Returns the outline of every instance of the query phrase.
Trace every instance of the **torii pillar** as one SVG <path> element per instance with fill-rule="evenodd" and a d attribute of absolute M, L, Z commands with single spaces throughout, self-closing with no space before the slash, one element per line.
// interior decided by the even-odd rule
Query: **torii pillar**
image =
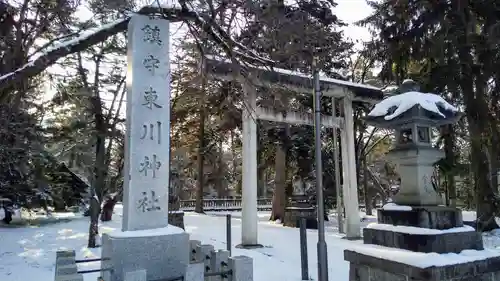
<path fill-rule="evenodd" d="M 346 239 L 357 239 L 361 238 L 360 217 L 359 213 L 358 190 L 356 164 L 354 125 L 352 98 L 350 97 L 350 93 L 346 93 L 342 99 L 342 114 L 344 122 L 341 131 L 341 147 L 343 178 L 343 199 L 346 215 L 345 227 Z"/>
<path fill-rule="evenodd" d="M 244 96 L 244 106 L 242 112 L 242 126 L 243 130 L 242 135 L 242 187 L 242 219 L 241 242 L 237 247 L 246 248 L 258 248 L 263 246 L 258 243 L 258 212 L 257 197 L 258 193 L 257 148 L 257 134 L 256 97 L 256 90 L 247 79 L 240 76 L 240 82 L 243 88 Z"/>

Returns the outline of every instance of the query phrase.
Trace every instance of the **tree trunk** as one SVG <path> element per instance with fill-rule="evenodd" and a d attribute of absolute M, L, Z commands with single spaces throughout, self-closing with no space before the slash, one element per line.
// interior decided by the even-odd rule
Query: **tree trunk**
<path fill-rule="evenodd" d="M 455 175 L 454 170 L 455 172 L 455 165 L 454 146 L 455 140 L 454 142 L 453 125 L 446 125 L 446 131 L 444 137 L 444 144 L 445 156 L 448 163 L 452 166 L 451 170 L 446 175 L 446 185 L 447 197 L 449 206 L 454 207 L 456 206 L 456 196 Z"/>
<path fill-rule="evenodd" d="M 110 196 L 104 203 L 102 209 L 101 216 L 100 218 L 102 222 L 110 221 L 112 220 L 112 216 L 114 209 L 115 204 L 116 206 L 117 200 L 117 196 Z"/>
<path fill-rule="evenodd" d="M 197 158 L 198 172 L 198 183 L 196 195 L 195 212 L 198 213 L 204 213 L 203 207 L 204 187 L 204 171 L 205 137 L 205 118 L 206 112 L 205 107 L 203 102 L 200 109 L 200 121 L 198 131 L 198 135 L 199 145 Z"/>
<path fill-rule="evenodd" d="M 100 210 L 100 205 L 99 200 L 95 197 L 97 196 L 92 196 L 90 200 L 90 222 L 89 231 L 88 248 L 95 248 L 98 246 L 96 242 L 96 238 L 98 234 L 98 221 Z"/>
<path fill-rule="evenodd" d="M 380 179 L 375 175 L 373 173 L 367 165 L 365 168 L 366 174 L 367 172 L 367 177 L 370 177 L 372 180 L 373 185 L 372 186 L 373 189 L 376 189 L 377 193 L 380 194 L 380 197 L 382 201 L 382 203 L 385 203 L 387 200 L 387 196 L 391 196 L 389 192 L 384 189 L 384 187 L 380 181 Z M 390 189 L 390 186 L 388 186 L 386 187 Z"/>
<path fill-rule="evenodd" d="M 264 149 L 258 145 L 257 154 L 257 161 L 258 165 L 257 169 L 257 173 L 258 181 L 257 179 L 258 198 L 267 197 L 267 176 L 266 178 L 267 163 L 266 159 L 263 159 L 263 153 Z M 260 138 L 260 133 L 259 135 L 260 130 L 258 128 L 257 133 L 257 139 L 259 142 Z"/>
<path fill-rule="evenodd" d="M 237 159 L 235 149 L 236 145 L 235 144 L 235 134 L 234 130 L 231 130 L 230 133 L 230 142 L 231 148 L 230 146 L 231 151 L 232 165 L 232 172 L 233 176 L 236 175 L 237 171 Z"/>
<path fill-rule="evenodd" d="M 217 167 L 217 175 L 216 182 L 215 180 L 216 186 L 217 196 L 220 198 L 226 197 L 227 193 L 224 174 L 225 172 L 223 166 L 223 162 L 224 152 L 222 147 L 223 143 L 222 141 L 219 141 L 218 146 Z"/>
<path fill-rule="evenodd" d="M 89 236 L 88 247 L 90 248 L 95 247 L 96 243 L 95 238 L 97 233 L 99 216 L 100 212 L 101 212 L 100 203 L 99 203 L 102 197 L 103 189 L 105 182 L 105 173 L 106 175 L 104 164 L 105 164 L 104 149 L 104 140 L 98 136 L 96 144 L 96 160 L 94 172 L 95 173 L 94 178 L 93 186 L 91 188 L 93 189 L 90 207 L 90 217 L 91 223 L 90 227 Z"/>
<path fill-rule="evenodd" d="M 271 221 L 279 220 L 283 221 L 287 198 L 286 197 L 286 147 L 281 143 L 276 146 L 275 169 L 275 185 L 272 203 L 272 211 L 270 219 Z"/>
<path fill-rule="evenodd" d="M 469 44 L 466 31 L 465 36 L 459 36 L 458 49 L 458 56 L 460 60 L 461 70 L 460 84 L 463 92 L 470 137 L 471 149 L 471 162 L 475 179 L 474 183 L 477 205 L 477 227 L 478 231 L 487 231 L 498 228 L 495 218 L 496 208 L 495 195 L 489 179 L 490 174 L 486 148 L 483 145 L 483 140 L 488 138 L 487 134 L 488 110 L 485 100 L 484 87 L 484 78 L 471 70 L 474 64 L 473 53 Z M 462 22 L 458 22 L 457 25 L 459 28 Z M 467 31 L 467 26 L 462 28 Z M 476 83 L 474 83 L 474 77 L 476 77 Z"/>
<path fill-rule="evenodd" d="M 500 157 L 499 147 L 500 141 L 498 129 L 496 123 L 498 120 L 491 119 L 492 124 L 492 138 L 490 150 L 490 163 L 491 181 L 492 187 L 495 193 L 499 192 L 499 184 L 498 173 L 500 168 L 499 155 Z M 493 118 L 495 117 L 490 117 Z"/>
<path fill-rule="evenodd" d="M 105 144 L 106 126 L 104 125 L 101 105 L 99 97 L 93 97 L 92 100 L 95 118 L 96 140 L 96 152 L 95 150 L 96 157 L 94 167 L 94 179 L 92 188 L 93 190 L 92 194 L 93 198 L 90 200 L 96 199 L 97 203 L 90 204 L 90 215 L 91 223 L 89 235 L 88 247 L 91 248 L 91 245 L 96 245 L 95 238 L 97 233 L 99 216 L 101 210 L 99 202 L 102 200 L 103 196 L 107 171 L 106 164 L 106 153 Z"/>
<path fill-rule="evenodd" d="M 495 194 L 490 184 L 491 182 L 488 177 L 489 175 L 489 167 L 485 153 L 483 150 L 481 142 L 476 137 L 472 137 L 475 130 L 471 130 L 471 139 L 472 145 L 471 150 L 471 154 L 474 172 L 475 182 L 474 188 L 476 195 L 477 207 L 476 205 L 477 213 L 477 229 L 480 231 L 489 231 L 498 228 L 498 226 L 495 220 L 496 209 Z"/>
<path fill-rule="evenodd" d="M 264 165 L 259 165 L 258 170 L 258 196 L 259 198 L 266 197 L 267 195 L 266 188 L 266 166 Z M 260 156 L 260 152 L 258 158 L 260 160 L 261 160 Z"/>
<path fill-rule="evenodd" d="M 367 158 L 365 155 L 362 161 L 363 165 L 363 177 L 364 195 L 365 209 L 366 215 L 367 215 L 371 216 L 373 212 L 372 211 L 372 202 L 371 195 L 369 191 L 368 180 L 367 160 Z"/>

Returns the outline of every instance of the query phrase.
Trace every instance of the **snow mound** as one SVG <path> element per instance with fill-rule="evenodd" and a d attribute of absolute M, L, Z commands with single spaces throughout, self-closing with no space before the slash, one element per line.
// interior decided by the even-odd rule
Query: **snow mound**
<path fill-rule="evenodd" d="M 142 230 L 130 231 L 117 231 L 109 233 L 110 236 L 117 238 L 123 238 L 140 237 L 144 237 L 159 236 L 171 234 L 176 234 L 185 233 L 183 232 L 185 231 L 178 227 L 172 226 L 174 225 L 168 225 L 170 226 L 159 228 Z"/>
<path fill-rule="evenodd" d="M 350 247 L 349 249 L 358 253 L 379 258 L 380 259 L 392 261 L 409 265 L 421 268 L 427 268 L 435 266 L 444 266 L 467 263 L 500 256 L 500 249 L 470 250 L 465 250 L 458 254 L 456 253 L 447 253 L 443 254 L 433 253 L 425 253 L 415 252 L 394 248 L 390 248 L 377 245 L 370 245 L 366 244 L 364 245 L 355 245 Z"/>
<path fill-rule="evenodd" d="M 404 113 L 416 105 L 422 106 L 422 108 L 445 118 L 445 116 L 440 109 L 447 111 L 458 112 L 457 108 L 450 104 L 440 96 L 435 94 L 412 91 L 389 97 L 376 104 L 375 106 L 367 116 L 377 117 L 384 116 L 384 120 L 391 120 Z M 390 113 L 393 108 L 397 108 L 394 112 Z"/>
<path fill-rule="evenodd" d="M 470 232 L 475 232 L 474 228 L 469 226 L 457 227 L 452 228 L 443 230 L 426 228 L 407 226 L 400 226 L 387 224 L 371 223 L 365 228 L 372 229 L 390 231 L 398 233 L 412 234 L 421 235 L 437 235 L 449 233 Z"/>
<path fill-rule="evenodd" d="M 412 207 L 410 206 L 398 205 L 394 203 L 390 202 L 383 206 L 383 210 L 390 211 L 412 211 Z"/>
<path fill-rule="evenodd" d="M 383 92 L 386 93 L 390 93 L 397 90 L 400 87 L 393 85 L 389 85 L 391 86 L 388 86 L 382 89 Z"/>

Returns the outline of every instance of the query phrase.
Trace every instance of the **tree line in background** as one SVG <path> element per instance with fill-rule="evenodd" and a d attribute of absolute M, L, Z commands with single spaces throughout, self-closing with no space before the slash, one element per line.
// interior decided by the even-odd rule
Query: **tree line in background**
<path fill-rule="evenodd" d="M 437 184 L 445 195 L 447 204 L 477 209 L 480 230 L 497 228 L 494 218 L 498 211 L 498 178 L 500 147 L 500 124 L 497 117 L 500 105 L 500 88 L 496 85 L 500 75 L 498 4 L 493 1 L 401 1 L 396 0 L 368 1 L 373 10 L 372 14 L 357 24 L 368 27 L 374 38 L 368 42 L 352 42 L 340 31 L 344 25 L 333 12 L 334 0 L 256 1 L 193 0 L 180 2 L 182 15 L 196 10 L 211 27 L 183 24 L 175 33 L 174 51 L 171 55 L 171 191 L 181 199 L 197 198 L 196 211 L 203 212 L 202 197 L 239 196 L 241 189 L 241 112 L 246 109 L 242 99 L 242 90 L 238 83 L 213 79 L 199 64 L 205 55 L 232 56 L 233 61 L 255 62 L 259 57 L 274 61 L 273 66 L 310 73 L 312 58 L 317 56 L 319 70 L 330 77 L 373 85 L 390 90 L 407 78 L 418 81 L 426 92 L 438 93 L 465 112 L 466 116 L 457 125 L 441 127 L 435 144 L 445 150 L 446 158 L 436 164 Z M 69 0 L 50 1 L 30 0 L 18 1 L 0 0 L 0 144 L 0 196 L 12 199 L 16 204 L 30 208 L 52 206 L 62 210 L 92 196 L 103 202 L 107 197 L 120 198 L 123 182 L 121 174 L 123 169 L 126 54 L 126 33 L 114 30 L 85 48 L 70 48 L 72 53 L 53 62 L 41 65 L 38 75 L 31 74 L 14 83 L 1 82 L 2 75 L 8 75 L 34 58 L 48 56 L 47 45 L 73 38 L 81 30 L 104 25 L 124 17 L 128 11 L 137 10 L 141 4 L 133 1 Z M 258 120 L 258 179 L 259 197 L 273 197 L 272 220 L 282 219 L 287 200 L 295 183 L 314 182 L 313 127 L 274 123 Z M 398 175 L 384 157 L 393 142 L 389 132 L 368 127 L 362 119 L 370 109 L 367 104 L 355 104 L 356 153 L 359 193 L 368 213 L 377 203 L 384 202 L 398 186 Z M 258 105 L 281 111 L 291 110 L 312 112 L 312 96 L 296 95 L 282 89 L 263 89 L 259 89 Z M 332 130 L 325 129 L 323 140 L 324 187 L 328 207 L 335 206 L 335 176 L 333 156 Z M 92 14 L 91 20 L 81 21 L 75 12 L 84 8 Z M 323 99 L 323 114 L 331 114 L 331 100 Z M 92 233 L 97 227 L 98 209 L 92 216 Z M 229 35 L 217 41 L 213 39 L 213 33 Z M 242 49 L 241 45 L 248 48 L 246 53 L 233 51 Z M 96 245 L 91 237 L 88 245 Z"/>

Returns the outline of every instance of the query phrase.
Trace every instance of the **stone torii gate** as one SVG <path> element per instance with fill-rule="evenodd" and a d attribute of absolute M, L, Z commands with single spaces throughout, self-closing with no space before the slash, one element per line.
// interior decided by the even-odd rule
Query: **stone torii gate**
<path fill-rule="evenodd" d="M 243 167 L 242 190 L 242 234 L 241 242 L 243 247 L 258 246 L 257 188 L 257 119 L 286 123 L 308 125 L 313 125 L 313 114 L 289 111 L 285 115 L 281 112 L 275 112 L 269 109 L 256 106 L 256 91 L 255 86 L 286 89 L 301 94 L 313 94 L 313 78 L 301 73 L 282 69 L 250 66 L 246 68 L 248 75 L 244 79 L 240 73 L 240 66 L 234 64 L 230 61 L 209 56 L 205 58 L 204 65 L 211 76 L 228 81 L 236 80 L 241 83 L 244 91 L 246 108 L 243 112 L 242 120 L 243 134 Z M 341 151 L 343 167 L 343 199 L 345 203 L 346 217 L 346 238 L 353 239 L 361 237 L 355 154 L 355 141 L 352 101 L 375 103 L 383 99 L 383 92 L 378 88 L 371 86 L 334 79 L 321 77 L 320 82 L 320 87 L 323 96 L 331 97 L 333 102 L 337 99 L 342 99 L 342 107 L 343 116 L 322 116 L 322 126 L 340 129 L 341 133 Z"/>

